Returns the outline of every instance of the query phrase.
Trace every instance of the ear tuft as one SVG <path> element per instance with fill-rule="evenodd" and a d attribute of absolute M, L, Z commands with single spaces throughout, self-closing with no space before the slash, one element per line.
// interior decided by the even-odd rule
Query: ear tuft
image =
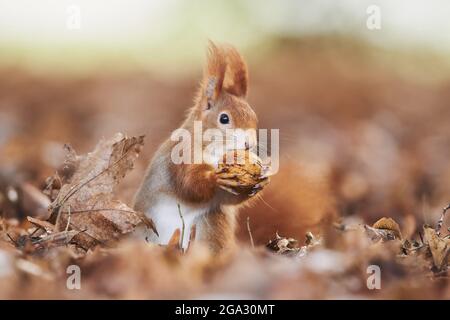
<path fill-rule="evenodd" d="M 225 53 L 223 48 L 217 46 L 210 40 L 209 40 L 207 60 L 207 65 L 205 69 L 203 81 L 203 89 L 208 99 L 216 99 L 221 92 L 225 75 L 227 63 Z"/>
<path fill-rule="evenodd" d="M 228 92 L 239 97 L 244 97 L 247 95 L 248 77 L 248 69 L 246 64 L 243 58 L 236 48 L 230 45 L 226 47 L 226 59 L 228 67 L 226 71 L 226 81 L 224 85 L 224 89 Z"/>

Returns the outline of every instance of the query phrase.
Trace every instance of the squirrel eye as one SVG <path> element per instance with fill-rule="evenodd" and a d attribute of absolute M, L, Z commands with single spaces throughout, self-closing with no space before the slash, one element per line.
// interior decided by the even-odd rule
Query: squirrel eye
<path fill-rule="evenodd" d="M 220 115 L 220 119 L 219 120 L 221 124 L 228 124 L 229 122 L 229 116 L 227 114 L 223 113 Z"/>

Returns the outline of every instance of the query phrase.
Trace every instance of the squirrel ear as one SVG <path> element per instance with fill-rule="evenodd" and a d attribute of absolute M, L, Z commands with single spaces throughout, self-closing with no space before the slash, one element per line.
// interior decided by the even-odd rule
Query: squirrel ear
<path fill-rule="evenodd" d="M 248 77 L 248 69 L 246 64 L 243 58 L 237 50 L 237 49 L 232 46 L 227 46 L 226 51 L 226 55 L 227 63 L 228 67 L 226 71 L 226 77 L 224 85 L 224 90 L 230 93 L 239 97 L 245 97 L 247 93 Z"/>
<path fill-rule="evenodd" d="M 209 40 L 208 52 L 207 61 L 207 65 L 204 71 L 204 74 L 202 82 L 202 90 L 206 96 L 208 101 L 217 99 L 222 89 L 224 79 L 226 70 L 226 59 L 225 54 L 223 49 L 217 46 L 211 41 Z"/>

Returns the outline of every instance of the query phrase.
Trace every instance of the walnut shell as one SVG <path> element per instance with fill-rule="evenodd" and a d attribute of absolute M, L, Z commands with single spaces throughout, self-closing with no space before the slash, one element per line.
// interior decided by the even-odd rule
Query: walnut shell
<path fill-rule="evenodd" d="M 263 170 L 261 159 L 255 154 L 248 151 L 231 151 L 224 155 L 223 162 L 218 164 L 218 171 L 220 176 L 227 179 L 235 181 L 238 185 L 233 189 L 240 190 L 250 189 L 252 188 L 261 181 Z"/>

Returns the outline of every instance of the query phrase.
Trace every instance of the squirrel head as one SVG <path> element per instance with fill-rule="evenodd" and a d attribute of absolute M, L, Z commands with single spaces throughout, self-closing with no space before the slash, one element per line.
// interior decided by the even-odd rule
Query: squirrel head
<path fill-rule="evenodd" d="M 255 113 L 246 100 L 248 81 L 248 70 L 245 62 L 237 50 L 233 47 L 228 45 L 224 46 L 217 46 L 210 40 L 208 50 L 208 58 L 204 73 L 191 115 L 191 120 L 202 122 L 202 126 L 204 131 L 208 129 L 220 130 L 224 138 L 228 141 L 233 140 L 234 145 L 234 149 L 249 149 L 256 147 L 257 141 L 256 137 L 257 117 Z"/>

